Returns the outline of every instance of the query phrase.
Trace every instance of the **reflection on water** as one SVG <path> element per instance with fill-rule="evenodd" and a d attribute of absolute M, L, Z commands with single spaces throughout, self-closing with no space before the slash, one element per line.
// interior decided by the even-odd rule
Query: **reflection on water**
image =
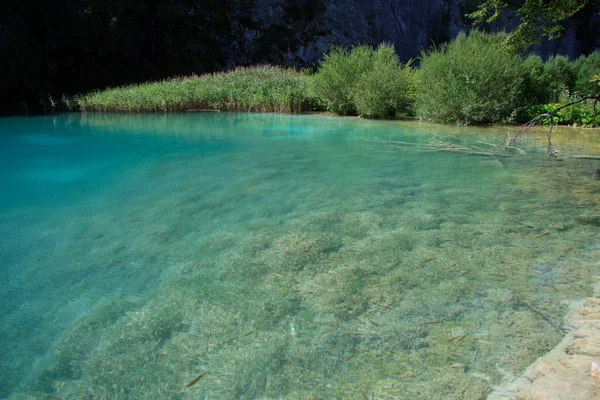
<path fill-rule="evenodd" d="M 504 379 L 512 379 L 530 363 L 559 342 L 566 301 L 590 296 L 592 277 L 598 274 L 599 185 L 591 177 L 597 161 L 569 159 L 540 168 L 544 140 L 530 139 L 526 156 L 501 160 L 460 154 L 409 151 L 371 142 L 376 138 L 418 142 L 434 135 L 454 135 L 454 141 L 504 141 L 505 128 L 469 129 L 403 122 L 382 122 L 320 116 L 216 114 L 70 116 L 0 120 L 0 184 L 7 189 L 0 197 L 0 398 L 39 398 L 318 399 L 481 398 Z M 600 141 L 580 134 L 568 142 L 560 132 L 554 142 L 568 152 L 597 151 Z M 207 371 L 194 385 L 185 385 Z"/>

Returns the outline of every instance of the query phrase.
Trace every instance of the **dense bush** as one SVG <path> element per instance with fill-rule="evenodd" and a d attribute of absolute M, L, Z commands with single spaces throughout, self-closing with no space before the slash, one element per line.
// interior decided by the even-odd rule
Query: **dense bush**
<path fill-rule="evenodd" d="M 125 112 L 156 112 L 183 111 L 193 109 L 206 109 L 223 111 L 298 112 L 308 109 L 307 86 L 308 77 L 293 70 L 267 66 L 260 66 L 248 68 L 239 68 L 231 72 L 179 78 L 157 82 L 114 88 L 79 96 L 71 103 L 75 105 L 82 111 Z"/>
<path fill-rule="evenodd" d="M 311 86 L 314 97 L 320 99 L 328 111 L 343 115 L 354 114 L 369 117 L 389 117 L 394 116 L 398 113 L 409 113 L 414 96 L 413 71 L 409 65 L 401 66 L 392 45 L 382 44 L 376 50 L 367 46 L 361 46 L 355 47 L 350 51 L 337 47 L 332 48 L 325 58 L 316 74 L 312 78 Z"/>
<path fill-rule="evenodd" d="M 372 55 L 372 60 L 370 70 L 362 76 L 356 84 L 353 95 L 354 104 L 359 115 L 367 117 L 392 117 L 399 113 L 410 114 L 414 96 L 414 70 L 410 67 L 410 63 L 402 67 L 393 47 L 382 45 Z"/>
<path fill-rule="evenodd" d="M 522 101 L 522 94 L 525 76 L 522 57 L 503 49 L 504 34 L 491 35 L 476 31 L 472 31 L 469 36 L 461 33 L 454 42 L 444 45 L 440 48 L 423 53 L 421 59 L 421 68 L 418 74 L 417 89 L 419 96 L 417 106 L 418 114 L 423 118 L 463 124 L 478 123 L 492 123 L 504 121 L 510 118 Z"/>
<path fill-rule="evenodd" d="M 591 81 L 594 76 L 600 73 L 600 52 L 595 52 L 587 56 L 582 56 L 572 62 L 566 57 L 561 55 L 551 56 L 544 64 L 539 56 L 529 56 L 524 62 L 524 67 L 526 71 L 524 100 L 529 104 L 544 104 L 557 103 L 566 96 L 588 96 L 597 92 L 597 84 Z"/>
<path fill-rule="evenodd" d="M 314 96 L 324 103 L 325 108 L 329 111 L 342 115 L 355 114 L 356 110 L 353 100 L 353 87 L 363 75 L 367 73 L 369 69 L 372 50 L 366 46 L 354 47 L 351 52 L 339 47 L 332 47 L 326 55 L 317 72 L 311 79 L 311 90 Z"/>
<path fill-rule="evenodd" d="M 571 63 L 567 57 L 560 55 L 549 57 L 544 66 L 544 75 L 540 85 L 548 91 L 549 102 L 556 102 L 564 92 L 572 93 L 574 89 L 577 73 L 574 63 Z"/>
<path fill-rule="evenodd" d="M 600 74 L 600 52 L 596 51 L 587 56 L 580 56 L 575 62 L 576 70 L 577 72 L 575 84 L 575 92 L 577 95 L 584 96 L 596 95 L 600 92 L 598 83 L 592 81 L 595 75 Z"/>
<path fill-rule="evenodd" d="M 541 57 L 534 55 L 529 55 L 523 62 L 523 71 L 524 75 L 522 93 L 522 102 L 527 105 L 536 104 L 541 104 L 549 102 L 550 100 L 549 92 L 544 84 L 544 63 Z"/>
<path fill-rule="evenodd" d="M 524 97 L 528 106 L 517 114 L 516 122 L 526 122 L 537 116 L 554 112 L 552 119 L 547 118 L 540 122 L 546 124 L 554 124 L 578 126 L 600 126 L 600 114 L 594 112 L 594 100 L 588 100 L 563 108 L 559 108 L 568 104 L 576 102 L 588 96 L 598 96 L 600 92 L 599 82 L 593 79 L 600 74 L 600 52 L 595 52 L 587 56 L 582 56 L 571 63 L 565 56 L 552 56 L 543 66 L 543 74 L 539 74 L 539 61 L 529 57 L 524 63 L 530 74 L 526 81 Z"/>

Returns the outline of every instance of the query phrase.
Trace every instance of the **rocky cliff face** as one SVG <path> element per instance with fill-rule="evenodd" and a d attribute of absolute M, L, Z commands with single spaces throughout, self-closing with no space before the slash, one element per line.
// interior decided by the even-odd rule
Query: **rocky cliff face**
<path fill-rule="evenodd" d="M 239 44 L 230 54 L 231 63 L 274 62 L 283 64 L 308 65 L 317 62 L 330 44 L 348 46 L 359 44 L 375 45 L 384 42 L 392 42 L 402 59 L 406 60 L 418 56 L 421 50 L 435 43 L 446 41 L 468 27 L 464 14 L 469 11 L 465 6 L 468 1 L 438 0 L 423 1 L 411 0 L 377 0 L 368 2 L 357 0 L 301 0 L 297 1 L 283 0 L 257 0 L 253 6 L 250 16 L 235 22 L 233 27 L 238 31 Z"/>
<path fill-rule="evenodd" d="M 451 39 L 461 31 L 468 30 L 472 24 L 464 15 L 475 10 L 478 2 L 466 0 L 376 0 L 372 1 L 350 0 L 256 0 L 251 5 L 250 12 L 239 20 L 234 17 L 233 27 L 239 39 L 228 55 L 230 65 L 264 62 L 302 66 L 314 64 L 321 58 L 329 44 L 348 46 L 360 43 L 374 45 L 384 42 L 392 42 L 403 61 L 417 57 L 422 50 Z M 536 50 L 543 55 L 559 52 L 575 57 L 583 51 L 590 51 L 600 44 L 594 32 L 598 27 L 598 18 L 582 12 L 579 17 L 569 23 L 563 40 L 556 43 L 545 43 Z M 510 11 L 493 29 L 509 29 L 519 22 Z M 591 32 L 593 38 L 586 37 L 586 32 Z"/>

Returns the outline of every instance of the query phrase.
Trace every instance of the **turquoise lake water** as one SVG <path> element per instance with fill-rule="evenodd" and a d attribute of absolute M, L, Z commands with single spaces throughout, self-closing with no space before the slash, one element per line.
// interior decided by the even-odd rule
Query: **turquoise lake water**
<path fill-rule="evenodd" d="M 503 142 L 506 132 L 501 129 L 465 128 L 317 116 L 205 113 L 164 115 L 75 115 L 0 119 L 0 398 L 18 399 L 131 398 L 158 399 L 483 399 L 493 386 L 511 379 L 561 340 L 568 301 L 591 296 L 594 276 L 599 275 L 600 195 L 590 171 L 600 166 L 584 160 L 542 165 L 543 144 L 533 139 L 527 144 L 527 156 L 494 158 L 447 152 L 424 152 L 375 140 L 422 142 L 434 137 L 458 143 Z M 583 152 L 588 144 L 585 140 L 576 150 Z M 185 386 L 207 371 L 196 384 Z"/>

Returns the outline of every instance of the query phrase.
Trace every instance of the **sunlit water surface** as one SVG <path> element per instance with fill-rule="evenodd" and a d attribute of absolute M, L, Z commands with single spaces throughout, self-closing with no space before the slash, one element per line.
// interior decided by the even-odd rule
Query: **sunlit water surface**
<path fill-rule="evenodd" d="M 503 129 L 466 129 L 398 122 L 381 122 L 318 116 L 223 114 L 116 116 L 73 115 L 0 121 L 0 398 L 289 399 L 477 399 L 485 396 L 493 386 L 517 376 L 530 363 L 559 342 L 567 301 L 592 295 L 593 276 L 600 274 L 598 239 L 600 220 L 598 184 L 592 177 L 596 161 L 584 160 L 542 164 L 544 148 L 535 139 L 528 142 L 528 156 L 498 158 L 443 152 L 426 152 L 374 142 L 376 138 L 408 142 L 437 138 L 463 143 L 502 143 L 506 135 Z M 575 152 L 598 146 L 598 139 L 578 139 Z M 205 376 L 189 387 L 185 385 L 204 372 Z"/>

